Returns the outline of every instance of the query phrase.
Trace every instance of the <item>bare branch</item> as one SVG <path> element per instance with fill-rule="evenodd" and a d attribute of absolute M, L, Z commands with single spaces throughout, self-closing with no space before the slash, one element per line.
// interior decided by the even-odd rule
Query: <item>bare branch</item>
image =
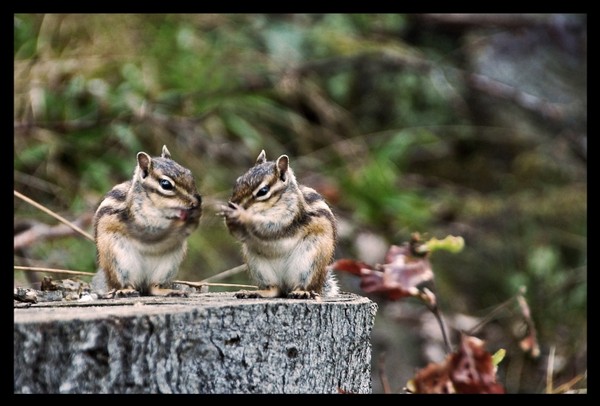
<path fill-rule="evenodd" d="M 69 221 L 38 203 L 26 196 L 14 190 L 14 195 L 42 211 L 58 220 L 75 231 L 83 236 L 89 240 L 93 242 L 94 240 L 93 236 L 83 230 L 77 225 Z M 81 219 L 86 219 L 85 214 Z M 89 221 L 91 221 L 91 215 L 89 215 Z M 15 249 L 17 248 L 15 243 Z"/>
<path fill-rule="evenodd" d="M 436 319 L 440 328 L 445 346 L 446 354 L 452 353 L 452 348 L 448 337 L 443 317 L 437 305 L 432 305 L 426 304 L 429 310 L 432 312 Z"/>
<path fill-rule="evenodd" d="M 81 231 L 80 227 L 84 227 L 90 224 L 92 217 L 92 213 L 87 213 L 68 225 L 66 224 L 60 224 L 52 226 L 41 223 L 35 223 L 24 231 L 20 232 L 14 236 L 14 249 L 15 251 L 26 248 L 41 240 L 47 240 L 73 236 L 82 232 L 74 230 L 74 226 Z M 84 233 L 88 239 L 92 237 Z"/>

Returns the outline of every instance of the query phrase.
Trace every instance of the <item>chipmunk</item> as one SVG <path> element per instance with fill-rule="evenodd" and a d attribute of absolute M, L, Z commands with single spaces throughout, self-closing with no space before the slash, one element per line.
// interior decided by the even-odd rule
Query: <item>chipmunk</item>
<path fill-rule="evenodd" d="M 304 299 L 334 296 L 339 293 L 337 281 L 328 267 L 333 258 L 337 235 L 336 220 L 330 208 L 321 195 L 311 188 L 298 184 L 287 155 L 282 155 L 275 161 L 267 161 L 266 154 L 262 149 L 254 166 L 237 179 L 228 206 L 222 206 L 219 215 L 223 216 L 230 233 L 242 243 L 242 251 L 251 277 L 260 289 L 256 291 L 241 291 L 236 294 L 238 298 L 283 297 Z"/>
<path fill-rule="evenodd" d="M 146 152 L 138 152 L 137 163 L 132 179 L 117 185 L 105 195 L 95 213 L 93 220 L 94 232 L 99 270 L 92 280 L 92 288 L 101 293 L 112 290 L 107 296 L 151 295 L 155 296 L 178 295 L 186 296 L 183 292 L 166 288 L 174 278 L 187 251 L 187 238 L 198 226 L 202 211 L 202 199 L 197 190 L 191 171 L 172 160 L 167 147 L 163 146 L 161 156 L 152 158 Z"/>

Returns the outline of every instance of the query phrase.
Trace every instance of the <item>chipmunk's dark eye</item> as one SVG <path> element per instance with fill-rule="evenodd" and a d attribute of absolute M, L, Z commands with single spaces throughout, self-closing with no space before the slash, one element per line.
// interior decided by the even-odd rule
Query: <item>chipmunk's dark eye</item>
<path fill-rule="evenodd" d="M 159 182 L 160 185 L 162 189 L 167 190 L 171 190 L 174 188 L 173 183 L 166 179 L 161 179 Z"/>
<path fill-rule="evenodd" d="M 262 188 L 257 192 L 256 197 L 260 197 L 265 195 L 269 192 L 270 188 L 268 185 Z"/>

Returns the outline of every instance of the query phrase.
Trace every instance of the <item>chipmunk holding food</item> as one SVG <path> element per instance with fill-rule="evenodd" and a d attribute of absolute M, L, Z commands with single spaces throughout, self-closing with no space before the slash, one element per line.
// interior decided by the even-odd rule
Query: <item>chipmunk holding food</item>
<path fill-rule="evenodd" d="M 137 164 L 132 179 L 117 185 L 105 195 L 94 215 L 93 222 L 99 269 L 91 283 L 93 289 L 108 296 L 149 295 L 154 296 L 181 295 L 186 296 L 184 292 L 167 288 L 175 277 L 187 251 L 187 238 L 198 226 L 202 211 L 202 199 L 197 190 L 192 172 L 173 160 L 167 147 L 163 145 L 161 157 L 152 157 L 144 152 L 137 153 Z"/>
<path fill-rule="evenodd" d="M 336 296 L 339 292 L 337 281 L 328 266 L 333 259 L 337 235 L 336 220 L 332 211 L 322 196 L 313 189 L 298 183 L 286 155 L 282 155 L 275 161 L 267 161 L 264 149 L 259 155 L 254 166 L 237 179 L 228 206 L 222 206 L 219 214 L 225 218 L 225 222 L 231 234 L 242 243 L 242 252 L 251 277 L 260 289 L 256 291 L 241 291 L 236 294 L 237 298 L 283 297 L 304 299 Z"/>

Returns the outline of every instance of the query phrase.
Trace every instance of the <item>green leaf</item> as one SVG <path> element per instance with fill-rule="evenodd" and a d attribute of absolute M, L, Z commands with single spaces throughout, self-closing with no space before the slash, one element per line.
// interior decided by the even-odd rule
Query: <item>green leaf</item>
<path fill-rule="evenodd" d="M 457 253 L 461 251 L 464 247 L 464 239 L 459 236 L 452 236 L 450 235 L 441 240 L 436 239 L 438 238 L 433 238 L 426 242 L 422 251 L 427 252 L 433 252 L 439 250 L 443 250 L 448 251 L 452 253 Z"/>
<path fill-rule="evenodd" d="M 506 350 L 504 349 L 500 349 L 494 353 L 492 357 L 492 361 L 494 366 L 498 366 L 499 364 L 504 358 L 506 354 Z"/>

